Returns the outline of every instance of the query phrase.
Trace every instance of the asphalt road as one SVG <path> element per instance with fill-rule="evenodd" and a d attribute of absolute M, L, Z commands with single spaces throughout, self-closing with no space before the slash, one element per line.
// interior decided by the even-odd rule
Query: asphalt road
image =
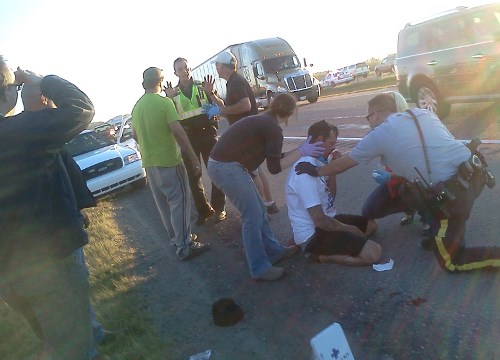
<path fill-rule="evenodd" d="M 328 264 L 311 264 L 299 255 L 284 263 L 287 273 L 282 280 L 272 283 L 255 282 L 249 279 L 242 248 L 239 217 L 230 203 L 227 207 L 228 219 L 216 225 L 208 224 L 193 229 L 203 241 L 210 242 L 212 250 L 188 263 L 180 263 L 168 245 L 149 190 L 118 193 L 113 199 L 118 206 L 117 215 L 129 240 L 141 253 L 134 270 L 150 279 L 139 288 L 149 300 L 151 312 L 162 336 L 172 345 L 165 359 L 188 359 L 190 355 L 209 349 L 213 350 L 210 360 L 269 360 L 310 359 L 309 339 L 332 323 L 337 322 L 343 327 L 355 358 L 363 360 L 448 359 L 500 359 L 500 286 L 500 272 L 479 271 L 455 275 L 446 274 L 438 265 L 433 254 L 420 248 L 420 225 L 416 223 L 403 227 L 399 225 L 400 214 L 379 220 L 380 229 L 372 238 L 383 246 L 383 261 L 394 259 L 394 268 L 386 272 L 376 272 L 370 267 L 354 268 Z M 368 130 L 364 117 L 366 100 L 374 94 L 369 92 L 321 99 L 317 104 L 301 105 L 298 115 L 284 131 L 285 136 L 303 136 L 311 123 L 324 118 L 338 125 L 343 138 L 363 136 Z M 467 245 L 500 245 L 498 201 L 500 197 L 500 185 L 491 190 L 486 189 L 476 203 L 467 227 Z M 466 139 L 478 134 L 484 138 L 499 140 L 499 120 L 486 103 L 479 108 L 456 110 L 447 122 L 456 137 Z M 337 211 L 344 213 L 359 213 L 363 201 L 376 184 L 369 177 L 376 163 L 352 169 L 338 177 Z M 243 307 L 245 319 L 231 328 L 219 328 L 211 323 L 211 303 L 222 297 L 231 297 Z M 282 210 L 271 218 L 276 238 L 285 244 L 292 234 L 286 211 L 283 187 L 287 171 L 275 176 L 269 175 L 273 195 Z M 485 144 L 482 148 L 490 164 L 490 169 L 500 178 L 500 144 Z M 338 149 L 346 153 L 357 140 L 339 140 Z M 485 116 L 476 120 L 476 126 L 468 126 L 467 119 L 477 113 Z M 297 146 L 301 140 L 285 140 L 285 150 Z"/>

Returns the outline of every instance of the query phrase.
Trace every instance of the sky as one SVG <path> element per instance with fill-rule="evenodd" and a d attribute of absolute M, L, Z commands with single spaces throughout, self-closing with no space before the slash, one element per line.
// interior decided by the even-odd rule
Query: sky
<path fill-rule="evenodd" d="M 0 0 L 0 51 L 12 69 L 19 67 L 45 75 L 56 74 L 74 83 L 90 97 L 96 109 L 95 121 L 106 121 L 116 116 L 130 113 L 135 103 L 143 93 L 141 84 L 143 71 L 150 66 L 162 67 L 167 81 L 177 83 L 178 79 L 173 73 L 173 61 L 178 57 L 186 57 L 191 67 L 195 67 L 232 44 L 269 37 L 282 37 L 290 44 L 300 59 L 306 58 L 313 73 L 334 69 L 373 58 L 382 59 L 388 54 L 396 52 L 398 32 L 408 23 L 459 6 L 471 6 L 492 1 L 470 0 L 438 0 L 400 1 L 388 0 L 344 2 L 327 0 L 291 1 L 254 0 L 246 2 L 239 0 L 193 0 L 185 2 L 172 0 L 89 0 L 76 2 L 72 0 Z"/>

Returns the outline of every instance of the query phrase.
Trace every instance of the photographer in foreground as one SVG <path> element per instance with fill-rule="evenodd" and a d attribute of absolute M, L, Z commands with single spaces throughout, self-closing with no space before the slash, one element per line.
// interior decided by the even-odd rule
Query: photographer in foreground
<path fill-rule="evenodd" d="M 14 308 L 30 309 L 43 335 L 44 347 L 50 360 L 86 360 L 92 358 L 92 345 L 89 290 L 87 274 L 81 261 L 73 253 L 88 242 L 83 220 L 65 167 L 59 153 L 64 144 L 88 126 L 94 115 L 94 108 L 88 97 L 74 85 L 54 75 L 44 77 L 19 69 L 14 73 L 0 55 L 0 162 L 2 170 L 0 174 L 0 229 L 0 298 L 4 299 Z M 42 95 L 53 100 L 57 108 L 12 115 L 23 83 L 40 87 Z"/>
<path fill-rule="evenodd" d="M 409 112 L 397 113 L 394 98 L 387 94 L 379 94 L 369 101 L 367 120 L 372 130 L 369 134 L 365 136 L 351 152 L 323 167 L 316 167 L 309 163 L 299 163 L 295 168 L 297 174 L 308 174 L 312 176 L 327 176 L 341 173 L 361 163 L 366 164 L 380 155 L 382 162 L 390 167 L 395 175 L 403 177 L 408 181 L 400 186 L 400 209 L 411 208 L 431 212 L 430 241 L 424 246 L 432 247 L 441 267 L 449 272 L 469 271 L 489 267 L 500 268 L 500 247 L 465 247 L 465 234 L 466 222 L 476 199 L 480 194 L 486 184 L 490 187 L 494 187 L 494 178 L 487 170 L 486 163 L 474 144 L 465 145 L 454 138 L 442 123 L 434 114 L 422 109 L 414 109 Z"/>

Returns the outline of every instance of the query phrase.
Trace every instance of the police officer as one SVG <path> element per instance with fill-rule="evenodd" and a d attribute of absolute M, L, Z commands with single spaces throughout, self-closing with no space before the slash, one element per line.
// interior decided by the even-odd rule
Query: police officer
<path fill-rule="evenodd" d="M 174 62 L 174 74 L 180 79 L 178 84 L 174 89 L 169 82 L 164 90 L 168 97 L 172 98 L 174 102 L 181 121 L 180 122 L 188 136 L 190 142 L 197 157 L 202 157 L 206 167 L 208 161 L 209 155 L 217 140 L 217 131 L 218 125 L 216 120 L 209 120 L 208 116 L 201 112 L 203 105 L 211 102 L 208 95 L 203 89 L 202 84 L 192 78 L 189 66 L 187 60 L 183 58 L 177 58 Z M 198 217 L 195 223 L 198 225 L 204 224 L 208 218 L 214 215 L 214 221 L 218 222 L 226 219 L 225 202 L 225 196 L 212 182 L 211 200 L 209 204 L 202 181 L 201 174 L 197 176 L 189 169 L 187 169 L 190 187 L 196 209 L 198 213 Z"/>
<path fill-rule="evenodd" d="M 401 176 L 407 180 L 398 199 L 400 206 L 385 199 L 374 199 L 383 207 L 391 202 L 391 206 L 380 210 L 380 217 L 401 211 L 409 207 L 422 208 L 431 212 L 430 244 L 441 267 L 448 272 L 461 272 L 489 267 L 500 268 L 500 247 L 466 247 L 464 239 L 466 224 L 475 200 L 480 194 L 485 184 L 494 186 L 491 175 L 487 170 L 485 162 L 480 160 L 481 155 L 475 147 L 466 145 L 455 139 L 438 118 L 432 113 L 422 109 L 414 109 L 409 112 L 397 113 L 394 98 L 388 94 L 379 94 L 368 102 L 368 114 L 366 118 L 372 130 L 353 149 L 350 153 L 322 167 L 316 167 L 308 163 L 299 163 L 295 169 L 298 174 L 306 173 L 312 176 L 327 176 L 341 173 L 361 163 L 367 164 L 373 159 L 380 156 L 383 163 L 391 168 L 395 175 Z"/>

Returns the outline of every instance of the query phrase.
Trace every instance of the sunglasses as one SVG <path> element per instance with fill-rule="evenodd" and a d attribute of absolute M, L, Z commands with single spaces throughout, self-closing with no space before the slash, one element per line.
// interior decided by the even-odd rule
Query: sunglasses
<path fill-rule="evenodd" d="M 374 111 L 370 113 L 365 117 L 368 122 L 369 122 L 371 117 L 377 113 L 385 111 L 386 110 L 378 110 Z"/>

